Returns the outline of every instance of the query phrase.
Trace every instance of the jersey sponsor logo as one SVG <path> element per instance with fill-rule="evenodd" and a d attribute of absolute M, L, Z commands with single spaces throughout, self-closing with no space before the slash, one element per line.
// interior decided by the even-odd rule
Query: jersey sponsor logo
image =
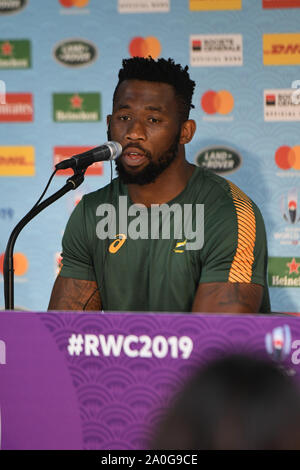
<path fill-rule="evenodd" d="M 101 117 L 100 106 L 101 101 L 99 93 L 53 93 L 53 120 L 56 122 L 93 122 L 100 121 Z"/>
<path fill-rule="evenodd" d="M 185 247 L 187 242 L 186 238 L 184 241 L 178 242 L 176 244 L 175 248 L 172 250 L 176 253 L 184 253 L 185 251 Z"/>
<path fill-rule="evenodd" d="M 118 12 L 122 14 L 125 13 L 153 13 L 170 12 L 170 0 L 118 0 Z"/>
<path fill-rule="evenodd" d="M 154 59 L 158 58 L 161 52 L 161 45 L 159 40 L 156 37 L 150 36 L 145 38 L 141 37 L 136 37 L 132 39 L 129 45 L 129 52 L 132 57 L 138 56 L 139 57 L 144 57 L 146 58 L 150 56 Z"/>
<path fill-rule="evenodd" d="M 0 104 L 0 122 L 33 122 L 33 102 L 31 93 L 6 93 L 6 100 L 5 104 Z"/>
<path fill-rule="evenodd" d="M 0 40 L 0 69 L 22 69 L 31 67 L 31 46 L 29 40 L 10 40 L 6 39 L 4 40 Z"/>
<path fill-rule="evenodd" d="M 300 121 L 300 108 L 299 89 L 268 89 L 264 91 L 264 121 Z"/>
<path fill-rule="evenodd" d="M 271 8 L 295 8 L 300 7 L 300 0 L 262 0 L 263 6 L 264 9 Z"/>
<path fill-rule="evenodd" d="M 0 15 L 7 14 L 17 13 L 21 10 L 27 6 L 28 0 L 0 0 Z"/>
<path fill-rule="evenodd" d="M 243 66 L 243 39 L 241 34 L 229 34 L 207 35 L 198 35 L 190 35 L 190 64 L 193 66 Z"/>
<path fill-rule="evenodd" d="M 268 275 L 269 287 L 300 287 L 300 275 L 299 271 L 300 265 L 300 258 L 292 257 L 294 258 L 280 257 L 270 257 L 268 267 Z"/>
<path fill-rule="evenodd" d="M 13 257 L 14 272 L 15 276 L 20 277 L 24 276 L 27 273 L 29 266 L 28 258 L 22 253 L 20 252 L 14 254 Z M 3 274 L 3 268 L 5 252 L 0 255 L 0 273 Z"/>
<path fill-rule="evenodd" d="M 89 41 L 82 39 L 77 39 L 75 38 L 62 41 L 55 45 L 53 53 L 55 59 L 61 64 L 68 67 L 75 68 L 89 65 L 96 60 L 98 54 L 98 50 L 96 46 Z"/>
<path fill-rule="evenodd" d="M 195 164 L 200 167 L 208 169 L 216 173 L 221 174 L 226 174 L 231 173 L 239 169 L 242 163 L 242 157 L 238 152 L 233 149 L 228 147 L 215 146 L 211 146 L 200 150 L 195 159 Z"/>
<path fill-rule="evenodd" d="M 240 10 L 242 7 L 242 0 L 190 0 L 189 2 L 189 6 L 190 10 L 194 11 L 213 10 Z"/>
<path fill-rule="evenodd" d="M 300 33 L 283 33 L 279 34 L 263 34 L 263 61 L 264 65 L 300 65 Z"/>
<path fill-rule="evenodd" d="M 53 148 L 53 152 L 54 166 L 64 160 L 70 158 L 75 155 L 80 154 L 95 147 L 93 146 L 58 146 Z M 88 167 L 85 173 L 85 176 L 92 175 L 103 175 L 103 162 L 96 162 Z M 73 169 L 67 169 L 65 170 L 60 170 L 56 172 L 56 175 L 60 176 L 73 175 Z"/>
<path fill-rule="evenodd" d="M 35 172 L 35 162 L 34 147 L 28 146 L 19 146 L 17 147 L 10 146 L 6 147 L 0 147 L 0 176 L 34 176 Z"/>
<path fill-rule="evenodd" d="M 127 238 L 126 235 L 121 233 L 122 234 L 117 234 L 115 238 L 117 238 L 110 244 L 109 248 L 109 252 L 113 254 L 114 254 L 122 247 L 125 242 Z"/>

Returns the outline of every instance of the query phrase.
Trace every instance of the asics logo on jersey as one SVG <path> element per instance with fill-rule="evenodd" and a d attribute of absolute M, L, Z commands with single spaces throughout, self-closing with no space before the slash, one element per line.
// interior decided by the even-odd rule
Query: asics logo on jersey
<path fill-rule="evenodd" d="M 114 254 L 122 247 L 126 240 L 126 235 L 121 233 L 122 234 L 117 234 L 115 238 L 117 239 L 110 244 L 109 248 L 109 252 L 113 254 Z"/>
<path fill-rule="evenodd" d="M 181 242 L 177 242 L 175 248 L 172 250 L 176 253 L 184 253 L 185 251 L 185 247 L 187 242 L 186 238 L 185 240 Z"/>

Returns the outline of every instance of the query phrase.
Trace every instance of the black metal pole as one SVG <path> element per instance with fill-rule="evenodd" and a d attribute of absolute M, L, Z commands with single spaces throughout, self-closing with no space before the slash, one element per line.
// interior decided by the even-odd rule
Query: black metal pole
<path fill-rule="evenodd" d="M 59 190 L 44 201 L 32 208 L 21 220 L 14 228 L 9 238 L 5 252 L 3 268 L 4 283 L 5 310 L 14 310 L 14 277 L 13 254 L 14 246 L 18 236 L 22 229 L 38 214 L 44 209 L 60 198 L 69 191 L 77 188 L 84 180 L 84 170 L 75 174 L 67 180 L 66 184 Z"/>

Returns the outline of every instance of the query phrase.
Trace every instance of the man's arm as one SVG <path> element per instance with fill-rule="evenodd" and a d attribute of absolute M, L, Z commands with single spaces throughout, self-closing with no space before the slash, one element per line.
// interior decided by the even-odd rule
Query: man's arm
<path fill-rule="evenodd" d="M 48 308 L 48 310 L 64 310 L 81 311 L 85 310 L 90 311 L 97 311 L 101 310 L 101 301 L 97 283 L 94 281 L 82 280 L 58 276 L 55 282 L 52 292 Z"/>
<path fill-rule="evenodd" d="M 261 305 L 263 294 L 263 286 L 256 284 L 224 282 L 216 282 L 214 283 L 200 283 L 197 290 L 194 300 L 192 310 L 193 313 L 201 312 L 205 313 L 231 313 L 235 314 L 252 313 L 258 313 Z"/>

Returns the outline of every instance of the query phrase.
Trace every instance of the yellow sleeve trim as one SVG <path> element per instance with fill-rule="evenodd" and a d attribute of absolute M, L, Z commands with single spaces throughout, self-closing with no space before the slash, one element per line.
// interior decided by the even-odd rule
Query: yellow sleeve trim
<path fill-rule="evenodd" d="M 254 249 L 256 237 L 256 223 L 255 216 L 250 199 L 235 185 L 231 182 L 228 181 L 230 187 L 237 216 L 238 234 L 237 249 L 232 263 L 230 268 L 228 280 L 230 282 L 240 282 L 249 283 L 251 282 L 254 259 Z"/>

